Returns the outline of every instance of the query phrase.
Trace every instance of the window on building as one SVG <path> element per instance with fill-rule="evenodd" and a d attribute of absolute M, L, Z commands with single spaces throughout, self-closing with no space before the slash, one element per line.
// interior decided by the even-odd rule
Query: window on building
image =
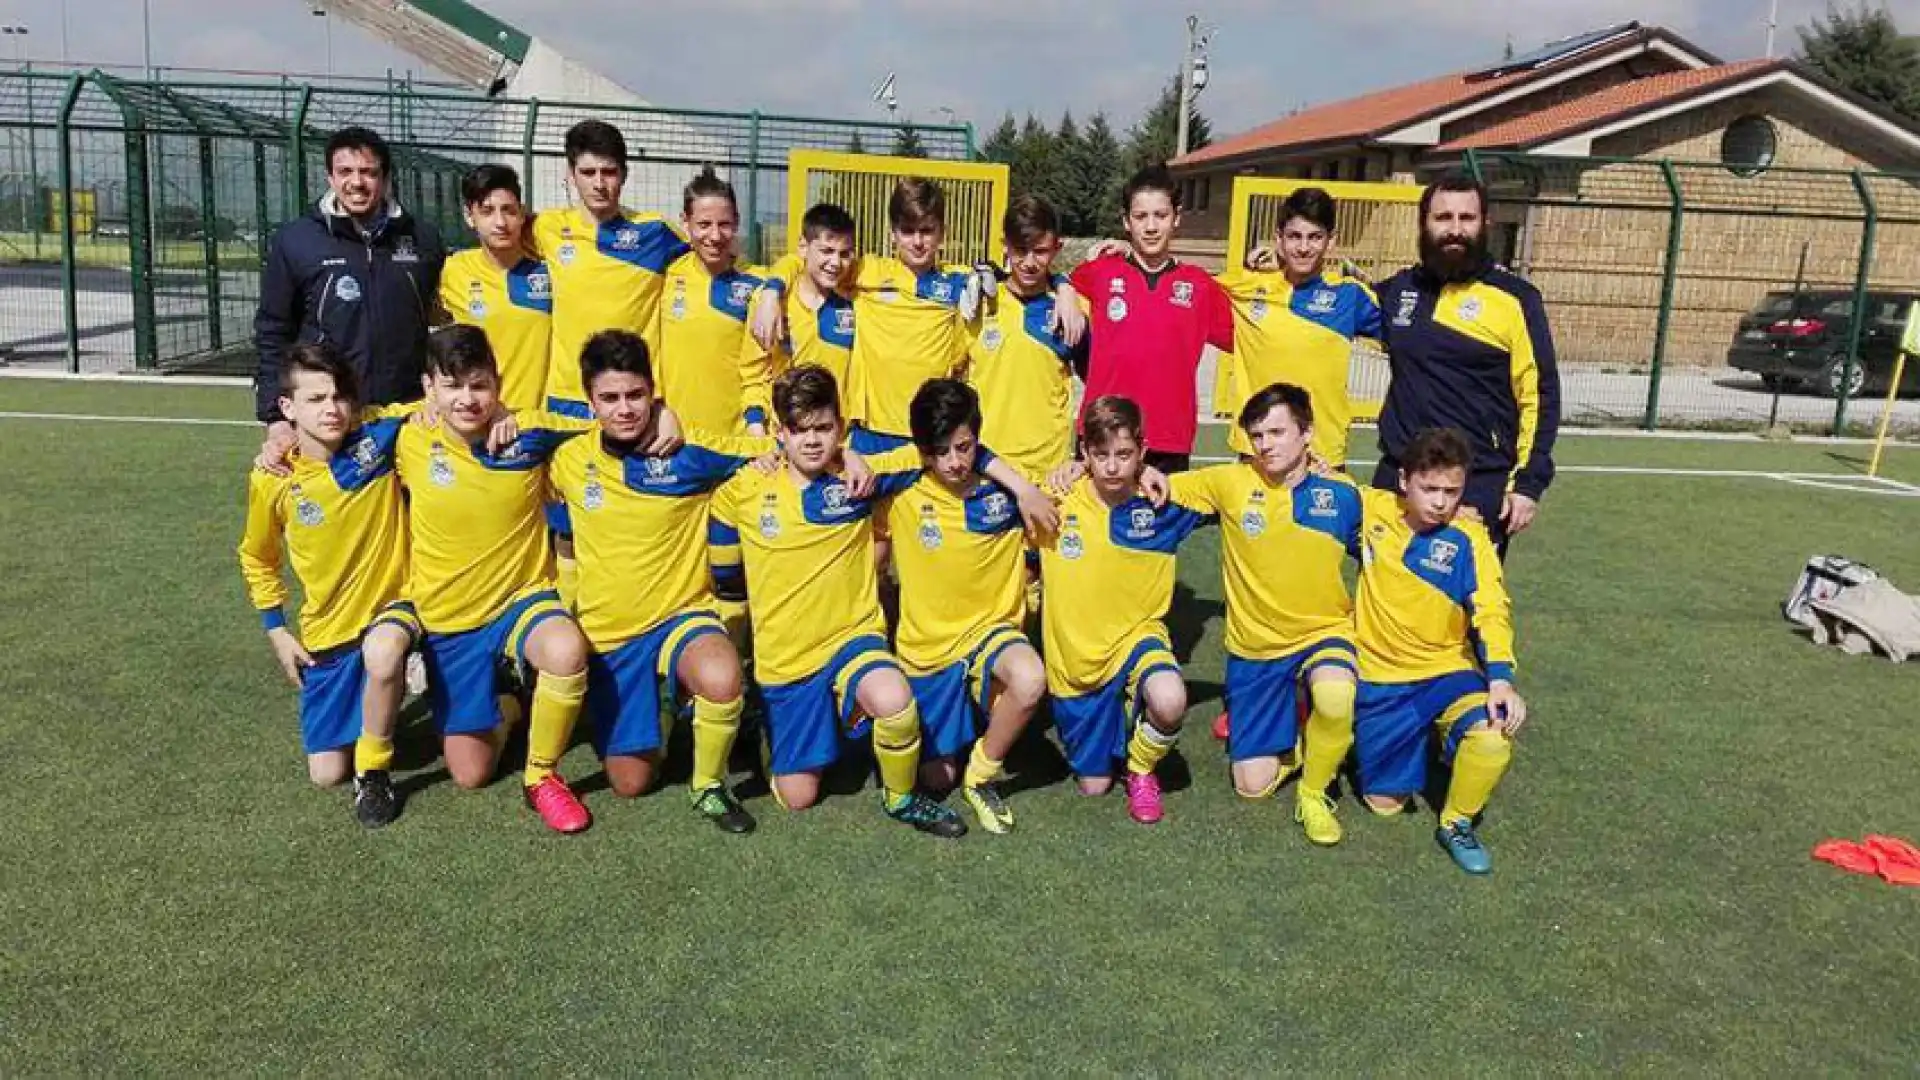
<path fill-rule="evenodd" d="M 1720 154 L 1723 165 L 1736 176 L 1751 177 L 1760 175 L 1773 165 L 1777 151 L 1777 132 L 1772 121 L 1762 115 L 1750 114 L 1736 119 L 1723 132 L 1720 147 Z"/>

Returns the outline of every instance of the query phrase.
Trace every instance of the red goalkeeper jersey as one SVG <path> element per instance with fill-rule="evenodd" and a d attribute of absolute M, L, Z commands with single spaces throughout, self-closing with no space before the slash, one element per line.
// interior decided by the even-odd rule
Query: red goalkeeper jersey
<path fill-rule="evenodd" d="M 1205 344 L 1229 353 L 1233 348 L 1234 328 L 1230 299 L 1205 270 L 1172 260 L 1158 273 L 1148 273 L 1130 256 L 1106 256 L 1080 265 L 1071 276 L 1072 285 L 1089 303 L 1092 341 L 1085 402 L 1106 395 L 1122 395 L 1134 401 L 1144 411 L 1147 449 L 1168 453 L 1191 454 L 1197 427 L 1198 401 L 1196 374 Z"/>

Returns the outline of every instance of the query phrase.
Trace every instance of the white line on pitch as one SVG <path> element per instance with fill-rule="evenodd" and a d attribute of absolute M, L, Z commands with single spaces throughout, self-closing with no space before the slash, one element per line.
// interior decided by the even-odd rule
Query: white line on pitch
<path fill-rule="evenodd" d="M 115 423 L 186 425 L 199 426 L 230 426 L 261 427 L 258 421 L 225 419 L 106 415 L 0 411 L 0 419 L 80 421 Z"/>

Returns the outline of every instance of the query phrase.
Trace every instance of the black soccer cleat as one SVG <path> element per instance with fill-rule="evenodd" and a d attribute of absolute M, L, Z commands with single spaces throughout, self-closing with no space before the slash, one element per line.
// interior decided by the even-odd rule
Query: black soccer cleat
<path fill-rule="evenodd" d="M 757 826 L 756 820 L 737 800 L 725 785 L 716 785 L 697 793 L 694 798 L 694 808 L 722 831 L 730 834 L 741 835 L 752 833 Z"/>
<path fill-rule="evenodd" d="M 384 770 L 372 770 L 354 779 L 353 804 L 356 819 L 364 828 L 377 829 L 392 823 L 400 815 L 401 799 L 391 783 L 389 771 Z"/>

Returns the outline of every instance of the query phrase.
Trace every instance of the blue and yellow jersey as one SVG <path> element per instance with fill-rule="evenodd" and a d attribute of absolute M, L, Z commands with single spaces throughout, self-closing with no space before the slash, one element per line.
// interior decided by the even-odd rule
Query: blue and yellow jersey
<path fill-rule="evenodd" d="M 1446 527 L 1418 534 L 1406 523 L 1398 495 L 1369 488 L 1363 492 L 1364 518 L 1360 540 L 1361 560 L 1355 621 L 1361 680 L 1372 683 L 1409 683 L 1477 667 L 1491 679 L 1512 681 L 1516 662 L 1510 604 L 1495 547 L 1481 522 L 1458 519 Z"/>
<path fill-rule="evenodd" d="M 1221 521 L 1221 552 L 1227 609 L 1226 644 L 1231 655 L 1249 660 L 1275 660 L 1332 637 L 1351 637 L 1354 609 L 1341 572 L 1358 539 L 1362 516 L 1361 492 L 1347 479 L 1308 475 L 1293 488 L 1270 483 L 1250 464 L 1232 462 L 1170 477 L 1173 502 Z"/>
<path fill-rule="evenodd" d="M 895 257 L 861 255 L 851 275 L 855 320 L 858 330 L 852 345 L 849 377 L 842 389 L 843 400 L 857 403 L 849 407 L 871 431 L 903 437 L 910 435 L 909 403 L 924 381 L 953 375 L 964 363 L 968 342 L 967 327 L 960 318 L 958 307 L 972 271 L 965 267 L 942 267 L 918 275 Z M 789 255 L 769 270 L 771 279 L 787 290 L 803 269 L 799 257 Z"/>
<path fill-rule="evenodd" d="M 752 360 L 767 364 L 769 376 L 775 376 L 793 367 L 808 364 L 824 368 L 832 374 L 842 391 L 843 420 L 854 421 L 859 419 L 857 403 L 847 399 L 855 331 L 854 305 L 851 299 L 837 293 L 827 294 L 818 306 L 810 307 L 794 287 L 783 296 L 787 334 L 776 354 L 768 355 L 763 349 L 753 353 Z M 745 344 L 750 351 L 759 349 L 750 333 Z M 770 410 L 770 402 L 759 402 L 762 406 Z"/>
<path fill-rule="evenodd" d="M 1079 696 L 1099 690 L 1112 678 L 1141 634 L 1167 635 L 1163 620 L 1173 598 L 1178 544 L 1208 520 L 1206 516 L 1172 502 L 1158 509 L 1138 495 L 1111 509 L 1094 490 L 1090 480 L 1082 478 L 1061 502 L 1059 533 L 1041 544 L 1043 603 L 1042 613 L 1043 647 L 1050 691 L 1061 696 Z"/>
<path fill-rule="evenodd" d="M 595 649 L 605 653 L 643 634 L 677 614 L 714 606 L 706 542 L 711 492 L 753 458 L 774 448 L 772 439 L 724 438 L 690 430 L 687 444 L 671 455 L 617 455 L 609 451 L 597 431 L 559 447 L 548 468 L 551 488 L 568 506 L 579 569 L 578 620 Z"/>
<path fill-rule="evenodd" d="M 1233 372 L 1224 403 L 1216 390 L 1215 411 L 1237 416 L 1249 396 L 1276 382 L 1289 382 L 1309 391 L 1315 418 L 1314 449 L 1333 466 L 1344 465 L 1352 411 L 1348 393 L 1348 377 L 1354 338 L 1381 336 L 1380 307 L 1371 289 L 1360 280 L 1329 270 L 1295 288 L 1282 272 L 1235 268 L 1217 278 L 1230 300 L 1235 321 L 1234 352 L 1222 365 Z M 1245 433 L 1234 423 L 1229 432 L 1230 447 L 1238 453 L 1252 452 Z"/>
<path fill-rule="evenodd" d="M 878 600 L 873 521 L 876 500 L 905 489 L 920 477 L 919 454 L 908 447 L 868 460 L 876 476 L 876 491 L 870 499 L 854 499 L 839 476 L 823 475 L 803 485 L 788 467 L 768 476 L 755 469 L 742 470 L 715 491 L 711 508 L 714 521 L 738 531 L 748 587 L 749 614 L 754 628 L 755 678 L 764 684 L 787 684 L 819 673 L 842 647 L 859 636 L 887 634 Z"/>
<path fill-rule="evenodd" d="M 980 477 L 964 495 L 956 494 L 932 475 L 923 475 L 907 490 L 886 500 L 886 514 L 893 542 L 893 560 L 900 583 L 899 619 L 895 642 L 900 659 L 917 672 L 932 672 L 963 659 L 985 632 L 1000 624 L 1018 628 L 1025 620 L 1025 546 L 1023 523 L 1015 498 L 999 485 Z M 875 459 L 883 463 L 893 460 L 895 452 Z"/>
<path fill-rule="evenodd" d="M 982 314 L 968 350 L 967 379 L 980 395 L 983 418 L 982 440 L 990 440 L 997 453 L 1021 469 L 1041 475 L 1069 458 L 1073 428 L 1073 379 L 1076 366 L 1084 367 L 1087 341 L 1077 349 L 1068 347 L 1050 328 L 1056 303 L 1052 293 L 1025 300 L 1002 282 L 992 309 Z"/>
<path fill-rule="evenodd" d="M 764 280 L 760 272 L 738 266 L 718 275 L 711 274 L 696 253 L 687 253 L 667 268 L 664 276 L 654 359 L 659 394 L 688 427 L 725 435 L 744 434 L 747 424 L 766 424 L 771 375 L 770 366 L 747 329 L 752 299 Z"/>
<path fill-rule="evenodd" d="M 552 585 L 551 554 L 544 511 L 548 493 L 547 462 L 564 441 L 591 427 L 591 422 L 540 412 L 516 413 L 520 434 L 496 456 L 445 428 L 410 425 L 402 431 L 397 448 L 397 469 L 407 490 L 411 563 L 407 591 L 425 628 L 431 633 L 455 633 L 483 626 L 523 595 Z"/>
<path fill-rule="evenodd" d="M 552 350 L 547 383 L 547 397 L 580 404 L 587 400 L 579 375 L 580 354 L 587 340 L 601 330 L 620 329 L 643 335 L 653 353 L 659 349 L 654 333 L 664 271 L 689 250 L 681 235 L 659 214 L 623 212 L 604 223 L 596 222 L 583 208 L 572 207 L 539 213 L 534 220 L 534 241 L 550 272 L 553 286 Z"/>
<path fill-rule="evenodd" d="M 512 410 L 543 409 L 552 344 L 550 337 L 553 306 L 552 278 L 545 264 L 529 257 L 504 270 L 485 250 L 476 248 L 455 253 L 447 259 L 440 281 L 440 303 L 455 322 L 480 327 L 485 333 L 499 368 L 501 385 L 500 398 Z"/>
<path fill-rule="evenodd" d="M 1392 377 L 1380 416 L 1380 447 L 1396 459 L 1419 428 L 1452 426 L 1466 435 L 1476 451 L 1473 470 L 1506 472 L 1509 490 L 1538 499 L 1553 479 L 1552 451 L 1560 418 L 1560 387 L 1554 348 L 1541 296 L 1528 281 L 1495 266 L 1470 281 L 1440 284 L 1418 267 L 1395 274 L 1379 290 L 1385 318 L 1383 334 Z"/>
<path fill-rule="evenodd" d="M 298 618 L 298 637 L 311 653 L 355 641 L 384 606 L 402 597 L 407 571 L 407 535 L 400 490 L 393 473 L 395 444 L 406 421 L 397 417 L 369 417 L 329 460 L 313 460 L 294 453 L 287 461 L 291 474 L 282 478 L 255 468 L 249 475 L 247 517 L 237 554 L 250 599 L 268 630 L 286 624 L 283 608 L 290 594 L 280 572 L 288 565 L 304 594 Z"/>

